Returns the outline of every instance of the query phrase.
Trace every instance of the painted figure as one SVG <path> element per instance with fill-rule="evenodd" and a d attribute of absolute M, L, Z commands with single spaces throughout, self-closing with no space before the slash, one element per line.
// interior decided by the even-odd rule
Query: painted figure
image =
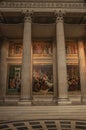
<path fill-rule="evenodd" d="M 34 65 L 33 70 L 33 93 L 38 94 L 45 94 L 46 91 L 46 95 L 47 94 L 51 93 L 49 92 L 53 93 L 53 83 L 52 76 L 53 78 L 52 74 L 53 76 L 52 72 L 53 70 L 52 69 L 52 65 Z"/>

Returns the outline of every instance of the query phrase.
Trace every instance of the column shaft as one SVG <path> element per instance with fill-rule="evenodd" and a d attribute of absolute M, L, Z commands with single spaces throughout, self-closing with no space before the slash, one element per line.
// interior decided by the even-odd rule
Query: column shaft
<path fill-rule="evenodd" d="M 68 98 L 68 91 L 67 76 L 66 61 L 65 47 L 65 43 L 64 30 L 64 26 L 63 17 L 64 16 L 60 15 L 58 17 L 57 15 L 56 26 L 56 34 L 57 48 L 57 66 L 58 70 L 57 68 L 58 78 L 58 103 L 69 103 Z"/>
<path fill-rule="evenodd" d="M 32 78 L 31 73 L 32 69 L 30 68 L 32 68 L 31 59 L 31 19 L 30 14 L 26 14 L 24 23 L 24 27 L 23 42 L 23 53 L 22 62 L 22 66 L 21 81 L 21 101 L 25 104 L 31 104 L 31 86 L 32 88 L 31 81 L 31 76 Z"/>
<path fill-rule="evenodd" d="M 79 62 L 80 74 L 80 78 L 81 88 L 82 102 L 85 102 L 86 104 L 86 68 L 85 57 L 84 46 L 83 41 L 79 41 L 78 43 L 79 53 Z"/>

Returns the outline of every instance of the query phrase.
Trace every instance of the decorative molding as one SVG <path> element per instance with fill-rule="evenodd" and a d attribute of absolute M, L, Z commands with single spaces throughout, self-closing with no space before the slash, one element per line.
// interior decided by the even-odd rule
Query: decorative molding
<path fill-rule="evenodd" d="M 6 61 L 7 59 L 7 63 L 10 63 L 15 64 L 13 63 L 17 64 L 15 63 L 20 64 L 18 63 L 22 64 L 22 57 L 7 57 Z"/>
<path fill-rule="evenodd" d="M 26 2 L 15 2 L 11 1 L 13 2 L 0 2 L 0 8 L 59 8 L 74 9 L 86 9 L 86 3 L 81 3 L 77 2 L 79 3 L 73 3 L 75 2 L 71 3 L 73 2 L 66 3 L 68 2 L 62 3 L 64 2 L 52 2 L 54 1 L 48 2 L 37 2 L 39 1 L 35 2 L 30 2 L 32 1 L 28 2 L 30 1 Z"/>
<path fill-rule="evenodd" d="M 7 2 L 28 2 L 28 0 L 1 0 L 0 1 Z M 46 2 L 51 2 L 49 1 L 53 2 L 57 2 L 57 0 L 29 0 L 31 2 L 41 2 L 39 1 Z M 74 3 L 78 2 L 82 3 L 80 2 L 84 2 L 84 0 L 65 0 L 65 2 L 74 2 Z M 58 2 L 64 2 L 64 0 L 58 0 Z"/>

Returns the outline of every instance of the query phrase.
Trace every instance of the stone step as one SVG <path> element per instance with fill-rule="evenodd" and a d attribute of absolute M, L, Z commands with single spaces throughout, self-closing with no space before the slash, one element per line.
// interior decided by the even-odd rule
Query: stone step
<path fill-rule="evenodd" d="M 14 120 L 19 119 L 42 119 L 40 118 L 45 119 L 53 119 L 51 118 L 56 119 L 71 119 L 69 118 L 74 119 L 86 119 L 86 105 L 76 105 L 74 106 L 1 106 L 0 109 L 0 120 L 6 120 L 11 119 L 9 120 L 16 119 Z"/>

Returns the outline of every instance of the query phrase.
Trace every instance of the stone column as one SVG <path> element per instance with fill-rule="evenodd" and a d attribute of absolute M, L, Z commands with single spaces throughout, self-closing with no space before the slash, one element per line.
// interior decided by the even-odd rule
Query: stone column
<path fill-rule="evenodd" d="M 0 99 L 1 101 L 5 101 L 6 94 L 7 80 L 7 59 L 6 59 L 8 55 L 8 40 L 6 39 L 4 39 L 1 44 L 1 57 L 0 70 Z"/>
<path fill-rule="evenodd" d="M 57 68 L 58 82 L 58 103 L 61 104 L 67 104 L 71 103 L 68 99 L 68 90 L 67 75 L 66 60 L 65 44 L 64 29 L 64 23 L 63 16 L 62 12 L 59 12 L 55 15 L 57 15 L 56 22 L 56 37 L 57 51 Z"/>
<path fill-rule="evenodd" d="M 86 103 L 86 67 L 85 58 L 84 45 L 82 40 L 81 39 L 78 43 L 79 53 L 79 64 L 80 76 L 81 90 L 81 94 L 82 102 Z"/>
<path fill-rule="evenodd" d="M 27 13 L 25 15 L 24 23 L 24 27 L 23 42 L 23 52 L 22 61 L 22 65 L 21 80 L 21 102 L 20 100 L 19 104 L 26 105 L 31 105 L 31 89 L 32 85 L 31 84 L 32 80 L 31 79 L 32 75 L 31 77 L 32 68 L 31 53 L 31 13 L 27 11 Z"/>

